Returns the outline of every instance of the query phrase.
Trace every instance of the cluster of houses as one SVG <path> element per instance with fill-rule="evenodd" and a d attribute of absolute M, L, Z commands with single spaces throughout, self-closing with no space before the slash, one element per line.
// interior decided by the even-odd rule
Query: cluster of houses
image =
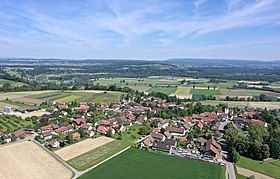
<path fill-rule="evenodd" d="M 151 133 L 147 135 L 141 143 L 141 147 L 163 152 L 171 153 L 175 149 L 179 147 L 177 143 L 183 143 L 187 146 L 196 146 L 192 143 L 200 144 L 199 150 L 203 155 L 213 159 L 221 158 L 221 154 L 222 148 L 218 142 L 220 138 L 213 136 L 210 138 L 202 137 L 195 139 L 191 139 L 193 143 L 187 137 L 190 130 L 199 130 L 210 129 L 213 131 L 223 132 L 224 126 L 228 123 L 232 123 L 238 129 L 242 129 L 246 123 L 255 124 L 259 124 L 267 127 L 268 124 L 253 117 L 261 111 L 254 109 L 249 109 L 242 111 L 237 115 L 230 109 L 220 110 L 209 112 L 204 112 L 200 114 L 194 114 L 189 116 L 166 119 L 153 117 L 148 119 L 147 112 L 155 114 L 161 111 L 165 108 L 172 110 L 178 108 L 183 108 L 183 106 L 173 103 L 169 103 L 165 100 L 155 97 L 143 97 L 140 103 L 131 102 L 129 103 L 118 103 L 109 105 L 107 102 L 96 103 L 80 102 L 78 107 L 71 108 L 70 105 L 62 102 L 48 101 L 45 103 L 50 106 L 48 110 L 53 114 L 44 114 L 37 120 L 44 120 L 49 121 L 48 125 L 40 126 L 39 130 L 29 129 L 20 129 L 12 133 L 16 139 L 21 139 L 27 136 L 38 135 L 42 142 L 54 148 L 59 147 L 61 142 L 58 138 L 62 135 L 66 136 L 70 133 L 74 141 L 79 141 L 81 136 L 90 137 L 94 136 L 96 133 L 109 136 L 128 130 L 134 124 L 143 125 L 146 121 L 156 123 L 156 126 Z M 101 114 L 107 115 L 106 119 L 99 120 L 92 123 L 88 122 L 86 118 L 92 115 L 90 108 L 92 106 Z M 0 131 L 0 137 L 7 143 L 12 142 L 12 136 Z M 63 119 L 65 118 L 70 119 L 66 122 L 60 123 L 58 119 Z M 70 109 L 73 113 L 73 115 L 68 114 L 66 109 Z"/>

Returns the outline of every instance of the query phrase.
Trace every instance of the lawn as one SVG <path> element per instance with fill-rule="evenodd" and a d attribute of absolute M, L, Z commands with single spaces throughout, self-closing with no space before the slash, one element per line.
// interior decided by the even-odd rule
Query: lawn
<path fill-rule="evenodd" d="M 215 178 L 216 179 L 221 178 L 225 178 L 225 168 L 217 165 L 207 163 L 194 160 L 190 160 L 171 156 L 165 155 L 158 153 L 154 152 L 150 152 L 131 148 L 97 167 L 86 173 L 80 177 L 81 179 L 100 178 L 104 179 L 115 178 L 127 179 L 136 178 L 162 179 L 166 178 L 174 178 L 178 179 L 182 178 L 209 179 Z"/>
<path fill-rule="evenodd" d="M 170 94 L 175 92 L 177 88 L 173 88 L 169 87 L 171 88 L 151 88 L 146 91 L 147 92 L 158 92 L 163 93 L 167 95 L 171 95 Z"/>
<path fill-rule="evenodd" d="M 262 161 L 253 160 L 245 157 L 241 157 L 239 162 L 238 163 L 239 166 L 254 171 L 276 178 L 280 179 L 280 161 L 279 159 L 277 160 L 272 159 L 264 162 Z"/>

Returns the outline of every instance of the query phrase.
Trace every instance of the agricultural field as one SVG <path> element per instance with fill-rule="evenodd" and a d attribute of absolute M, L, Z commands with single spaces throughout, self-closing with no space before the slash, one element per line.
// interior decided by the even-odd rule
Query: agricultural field
<path fill-rule="evenodd" d="M 206 105 L 210 105 L 215 106 L 219 104 L 225 104 L 229 106 L 227 107 L 236 107 L 243 108 L 247 107 L 252 108 L 260 108 L 275 109 L 279 109 L 280 105 L 280 102 L 259 102 L 249 101 L 251 102 L 243 101 L 222 101 L 209 100 L 205 101 L 201 101 L 202 104 Z"/>
<path fill-rule="evenodd" d="M 245 157 L 241 157 L 239 163 L 238 161 L 238 166 L 249 169 L 250 170 L 261 173 L 265 175 L 269 176 L 280 179 L 280 160 L 270 159 L 266 161 L 258 161 L 250 159 Z"/>
<path fill-rule="evenodd" d="M 4 103 L 6 106 L 12 106 L 10 107 L 14 106 L 14 108 L 27 108 L 32 107 L 37 108 L 33 105 L 28 104 L 12 101 L 8 100 L 4 100 L 0 102 Z"/>
<path fill-rule="evenodd" d="M 174 178 L 178 179 L 182 178 L 193 178 L 197 179 L 218 178 L 225 178 L 225 168 L 217 165 L 207 163 L 194 160 L 189 160 L 157 153 L 155 152 L 150 152 L 131 148 L 128 150 L 109 160 L 90 171 L 81 176 L 80 179 L 100 178 L 104 179 L 115 178 L 121 178 L 125 179 L 136 178 L 147 178 L 151 179 L 164 178 Z"/>
<path fill-rule="evenodd" d="M 239 96 L 248 96 L 246 97 L 260 96 L 262 94 L 266 94 L 264 95 L 271 96 L 280 97 L 280 93 L 266 91 L 258 90 L 240 90 L 224 89 L 220 89 L 221 95 L 224 96 L 228 96 L 232 97 Z"/>
<path fill-rule="evenodd" d="M 49 112 L 45 111 L 33 111 L 35 112 L 21 113 L 12 113 L 12 114 L 22 118 L 23 119 L 27 119 L 25 118 L 35 116 L 39 117 L 45 114 L 51 114 Z"/>
<path fill-rule="evenodd" d="M 0 87 L 4 86 L 2 85 L 6 83 L 12 84 L 10 85 L 13 87 L 20 87 L 26 85 L 27 85 L 27 84 L 20 82 L 18 82 L 10 80 L 2 79 L 0 77 Z"/>
<path fill-rule="evenodd" d="M 151 88 L 145 91 L 148 92 L 150 93 L 151 92 L 158 92 L 163 93 L 167 95 L 169 95 L 173 93 L 177 90 L 177 88 L 172 87 L 168 88 Z"/>
<path fill-rule="evenodd" d="M 20 106 L 27 105 L 38 105 L 45 101 L 52 100 L 52 101 L 65 102 L 70 102 L 75 101 L 79 102 L 83 101 L 88 102 L 107 102 L 112 103 L 119 102 L 121 97 L 123 94 L 122 92 L 108 91 L 107 92 L 95 90 L 90 90 L 84 91 L 86 90 L 64 91 L 57 91 L 51 90 L 49 91 L 44 91 L 16 92 L 4 93 L 0 93 L 0 99 L 4 100 L 7 98 L 15 102 L 12 104 L 14 105 L 18 104 L 22 105 Z M 19 103 L 23 103 L 25 104 L 21 104 Z"/>
<path fill-rule="evenodd" d="M 115 140 L 111 142 L 110 142 L 92 150 L 88 152 L 78 156 L 72 159 L 67 161 L 69 164 L 75 168 L 80 171 L 86 170 L 86 169 L 91 167 L 106 159 L 120 151 L 129 146 L 131 143 L 124 140 Z"/>
<path fill-rule="evenodd" d="M 0 167 L 0 178 L 19 178 L 24 179 L 37 178 L 54 179 L 52 178 L 64 179 L 68 179 L 72 177 L 73 173 L 63 165 L 54 158 L 42 148 L 33 142 L 26 141 L 24 142 L 18 142 L 13 144 L 0 147 L 0 156 L 1 160 Z"/>
<path fill-rule="evenodd" d="M 4 108 L 7 106 L 12 107 L 14 109 L 20 108 L 20 107 L 15 105 L 7 104 L 2 101 L 0 101 L 0 112 L 4 111 Z"/>
<path fill-rule="evenodd" d="M 114 141 L 114 139 L 103 136 L 93 139 L 90 138 L 79 142 L 69 146 L 63 148 L 56 151 L 55 152 L 59 157 L 66 161 L 81 155 L 97 148 L 110 142 Z"/>
<path fill-rule="evenodd" d="M 192 94 L 190 94 L 191 88 L 182 86 L 178 87 L 177 90 L 171 95 L 175 95 L 179 98 L 184 99 L 190 99 L 192 98 Z"/>
<path fill-rule="evenodd" d="M 34 125 L 31 121 L 27 121 L 16 116 L 6 115 L 0 115 L 0 130 L 6 132 L 12 132 L 17 130 L 21 128 L 30 128 L 34 127 Z"/>

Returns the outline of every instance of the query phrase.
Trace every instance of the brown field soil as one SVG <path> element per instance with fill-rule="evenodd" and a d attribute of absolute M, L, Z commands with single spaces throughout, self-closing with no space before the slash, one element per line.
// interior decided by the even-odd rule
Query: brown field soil
<path fill-rule="evenodd" d="M 191 99 L 192 98 L 192 94 L 182 94 L 180 95 L 176 95 L 177 98 L 182 99 Z M 173 93 L 172 95 L 174 95 Z"/>
<path fill-rule="evenodd" d="M 43 149 L 39 146 L 33 142 L 27 141 L 22 142 L 18 142 L 13 144 L 10 144 L 0 147 L 0 157 L 1 161 L 0 166 L 0 178 L 7 179 L 5 178 L 11 179 L 15 179 L 19 178 L 24 179 L 37 178 L 52 179 L 56 178 L 57 179 L 68 179 L 72 177 L 72 172 L 55 159 Z"/>
<path fill-rule="evenodd" d="M 72 145 L 66 147 L 58 150 L 54 152 L 56 154 L 64 160 L 66 161 L 71 159 L 88 152 L 94 149 L 110 142 L 114 141 L 114 139 L 103 136 L 93 139 L 87 139 Z"/>
<path fill-rule="evenodd" d="M 44 114 L 51 114 L 49 112 L 45 111 L 33 111 L 35 112 L 23 113 L 12 113 L 10 114 L 15 115 L 23 118 L 24 119 L 28 117 L 36 116 L 40 116 L 39 117 L 43 115 Z"/>
<path fill-rule="evenodd" d="M 26 103 L 33 104 L 40 104 L 45 100 L 40 100 L 28 98 L 16 98 L 14 99 L 13 100 L 13 101 Z"/>
<path fill-rule="evenodd" d="M 151 88 L 152 87 L 146 86 L 130 86 L 128 87 L 134 90 L 143 91 L 145 91 Z"/>

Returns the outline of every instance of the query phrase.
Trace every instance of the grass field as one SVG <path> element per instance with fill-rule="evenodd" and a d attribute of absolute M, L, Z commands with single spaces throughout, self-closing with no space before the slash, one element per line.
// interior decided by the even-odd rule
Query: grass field
<path fill-rule="evenodd" d="M 129 179 L 133 178 L 166 179 L 174 178 L 178 179 L 182 178 L 209 179 L 215 178 L 216 179 L 225 178 L 225 169 L 219 166 L 194 160 L 189 160 L 181 158 L 160 154 L 158 153 L 145 151 L 132 148 L 126 151 L 88 172 L 80 177 L 82 179 L 99 178 L 106 179 L 112 178 Z"/>
<path fill-rule="evenodd" d="M 34 125 L 31 121 L 27 121 L 15 116 L 7 115 L 0 115 L 0 130 L 6 132 L 12 132 L 17 130 L 21 128 L 30 128 L 34 127 Z"/>
<path fill-rule="evenodd" d="M 158 92 L 163 93 L 167 95 L 171 95 L 170 94 L 175 92 L 177 89 L 178 88 L 151 88 L 146 91 L 147 92 Z"/>
<path fill-rule="evenodd" d="M 280 160 L 276 160 L 272 159 L 264 162 L 262 161 L 258 161 L 243 157 L 241 157 L 239 163 L 238 161 L 238 165 L 244 168 L 264 174 L 278 179 L 280 178 Z"/>
<path fill-rule="evenodd" d="M 214 90 L 200 89 L 191 89 L 190 93 L 194 95 L 200 95 L 211 96 L 220 95 L 220 92 L 218 90 Z"/>
<path fill-rule="evenodd" d="M 4 179 L 7 178 L 19 178 L 24 179 L 37 178 L 54 179 L 52 178 L 64 179 L 68 179 L 73 176 L 72 172 L 59 162 L 55 159 L 42 148 L 33 142 L 26 141 L 24 142 L 20 142 L 13 144 L 0 147 L 0 156 L 1 160 L 0 167 L 0 178 Z"/>
<path fill-rule="evenodd" d="M 75 168 L 80 171 L 82 171 L 93 166 L 106 159 L 120 151 L 125 148 L 129 146 L 131 143 L 128 142 L 123 140 L 116 140 L 101 146 L 86 153 L 72 159 L 68 161 L 69 164 Z"/>
<path fill-rule="evenodd" d="M 6 106 L 11 106 L 9 105 L 16 106 L 22 108 L 34 107 L 34 105 L 31 105 L 17 102 L 8 100 L 4 100 L 0 102 L 7 104 Z"/>
<path fill-rule="evenodd" d="M 12 87 L 18 87 L 22 86 L 27 85 L 27 84 L 20 82 L 18 82 L 10 80 L 2 79 L 0 77 L 0 87 L 4 86 L 3 85 L 3 84 L 8 83 L 10 83 Z"/>
<path fill-rule="evenodd" d="M 226 104 L 230 107 L 236 107 L 243 108 L 247 107 L 258 108 L 277 109 L 279 109 L 280 103 L 280 102 L 256 102 L 238 101 L 217 101 L 212 100 L 208 101 L 201 101 L 202 104 L 206 105 L 210 105 L 215 106 L 219 104 Z"/>
<path fill-rule="evenodd" d="M 66 161 L 76 157 L 92 150 L 108 143 L 113 141 L 114 139 L 103 136 L 93 139 L 87 139 L 74 144 L 63 148 L 56 151 L 55 152 L 59 157 Z"/>
<path fill-rule="evenodd" d="M 181 95 L 190 94 L 191 88 L 187 87 L 178 87 L 174 94 L 177 95 Z"/>

